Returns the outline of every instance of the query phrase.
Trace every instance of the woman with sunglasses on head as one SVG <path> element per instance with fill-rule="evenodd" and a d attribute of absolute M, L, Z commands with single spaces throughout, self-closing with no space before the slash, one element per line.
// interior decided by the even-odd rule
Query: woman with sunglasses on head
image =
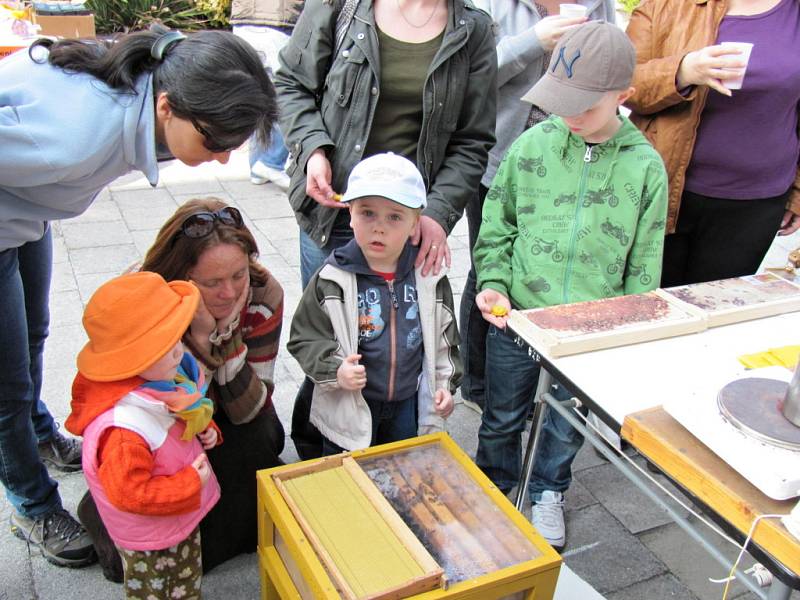
<path fill-rule="evenodd" d="M 252 234 L 244 224 L 238 210 L 215 198 L 191 200 L 179 208 L 163 226 L 143 262 L 142 269 L 159 273 L 168 281 L 187 278 L 201 290 L 201 303 L 183 342 L 205 370 L 210 385 L 207 394 L 215 403 L 215 419 L 222 432 L 225 443 L 209 451 L 208 456 L 223 490 L 220 502 L 201 523 L 204 571 L 241 553 L 255 551 L 257 540 L 255 471 L 281 464 L 279 457 L 284 445 L 284 430 L 272 403 L 275 360 L 279 349 L 283 312 L 283 289 L 277 280 L 257 261 L 258 249 Z"/>
<path fill-rule="evenodd" d="M 214 418 L 225 442 L 206 452 L 221 489 L 221 499 L 200 523 L 204 573 L 238 554 L 255 551 L 257 540 L 256 471 L 282 464 L 279 457 L 284 445 L 284 430 L 272 402 L 275 360 L 279 349 L 283 312 L 283 290 L 280 284 L 257 260 L 258 248 L 239 211 L 214 197 L 187 201 L 163 224 L 140 269 L 157 273 L 167 281 L 190 280 L 199 288 L 201 298 L 194 318 L 183 339 L 184 345 L 202 367 L 209 386 L 206 394 L 214 403 Z M 99 548 L 100 560 L 107 578 L 121 580 L 121 563 L 113 548 L 99 541 L 109 538 L 93 504 L 86 497 L 79 508 L 79 514 Z"/>
<path fill-rule="evenodd" d="M 11 519 L 13 533 L 37 545 L 50 561 L 61 566 L 81 566 L 94 560 L 92 546 L 80 525 L 63 509 L 55 481 L 50 478 L 43 461 L 64 470 L 80 469 L 80 443 L 58 433 L 52 417 L 40 398 L 43 348 L 49 325 L 48 291 L 51 276 L 52 242 L 48 222 L 82 214 L 106 184 L 131 171 L 140 170 L 154 186 L 158 180 L 157 159 L 175 158 L 192 166 L 215 160 L 227 162 L 230 151 L 254 134 L 266 140 L 276 115 L 275 92 L 254 49 L 228 32 L 207 31 L 188 36 L 158 26 L 151 31 L 130 34 L 111 42 L 68 40 L 53 42 L 45 39 L 0 61 L 0 289 L 6 321 L 0 333 L 4 367 L 0 372 L 0 478 L 14 509 Z"/>

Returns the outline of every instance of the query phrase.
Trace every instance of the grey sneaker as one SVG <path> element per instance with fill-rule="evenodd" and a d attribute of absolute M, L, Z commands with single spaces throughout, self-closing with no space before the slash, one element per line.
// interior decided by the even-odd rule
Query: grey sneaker
<path fill-rule="evenodd" d="M 39 456 L 46 465 L 51 466 L 64 472 L 74 472 L 82 469 L 81 457 L 82 453 L 82 442 L 75 438 L 65 436 L 56 430 L 52 438 L 44 442 L 38 443 L 38 448 Z"/>
<path fill-rule="evenodd" d="M 96 557 L 92 543 L 87 533 L 81 525 L 64 509 L 58 509 L 48 515 L 32 519 L 27 518 L 13 511 L 10 518 L 11 530 L 14 535 L 32 545 L 39 547 L 42 554 L 49 562 L 58 566 L 77 568 L 89 565 L 96 561 Z"/>
<path fill-rule="evenodd" d="M 549 544 L 559 551 L 564 548 L 565 542 L 564 502 L 562 493 L 548 490 L 542 492 L 541 498 L 537 503 L 532 506 L 532 524 L 545 539 Z"/>

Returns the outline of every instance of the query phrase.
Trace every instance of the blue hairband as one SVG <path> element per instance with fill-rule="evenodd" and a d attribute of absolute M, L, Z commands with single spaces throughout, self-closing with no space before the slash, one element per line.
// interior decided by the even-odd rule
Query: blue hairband
<path fill-rule="evenodd" d="M 163 60 L 165 53 L 170 46 L 182 40 L 186 39 L 185 35 L 179 31 L 170 31 L 163 34 L 153 43 L 150 54 L 153 58 L 159 61 Z"/>

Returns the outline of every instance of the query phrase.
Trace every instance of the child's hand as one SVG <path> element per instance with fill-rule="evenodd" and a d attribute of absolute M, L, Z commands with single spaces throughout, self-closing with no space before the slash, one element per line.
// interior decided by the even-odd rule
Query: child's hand
<path fill-rule="evenodd" d="M 434 407 L 437 414 L 442 418 L 446 418 L 453 412 L 454 406 L 452 395 L 448 390 L 440 389 L 436 391 L 434 398 Z"/>
<path fill-rule="evenodd" d="M 337 382 L 340 387 L 347 390 L 356 391 L 363 389 L 367 382 L 365 366 L 357 364 L 361 357 L 361 354 L 353 354 L 346 357 L 337 370 Z"/>
<path fill-rule="evenodd" d="M 207 429 L 197 435 L 204 449 L 210 449 L 217 445 L 218 437 L 217 430 L 212 427 L 208 427 Z"/>
<path fill-rule="evenodd" d="M 499 329 L 505 329 L 509 313 L 511 309 L 510 301 L 503 294 L 492 289 L 485 289 L 478 294 L 476 298 L 476 304 L 485 320 Z"/>
<path fill-rule="evenodd" d="M 193 461 L 191 466 L 197 471 L 201 481 L 201 487 L 205 486 L 211 475 L 211 467 L 208 461 L 207 455 L 204 453 L 200 455 Z"/>

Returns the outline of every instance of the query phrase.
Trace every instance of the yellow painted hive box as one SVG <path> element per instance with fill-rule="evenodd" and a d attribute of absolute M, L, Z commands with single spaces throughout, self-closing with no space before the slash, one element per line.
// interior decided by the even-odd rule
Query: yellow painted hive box
<path fill-rule="evenodd" d="M 318 599 L 384 600 L 410 598 L 429 600 L 450 598 L 464 600 L 548 600 L 553 597 L 562 559 L 445 432 L 339 455 L 258 471 L 259 562 L 263 600 Z"/>

